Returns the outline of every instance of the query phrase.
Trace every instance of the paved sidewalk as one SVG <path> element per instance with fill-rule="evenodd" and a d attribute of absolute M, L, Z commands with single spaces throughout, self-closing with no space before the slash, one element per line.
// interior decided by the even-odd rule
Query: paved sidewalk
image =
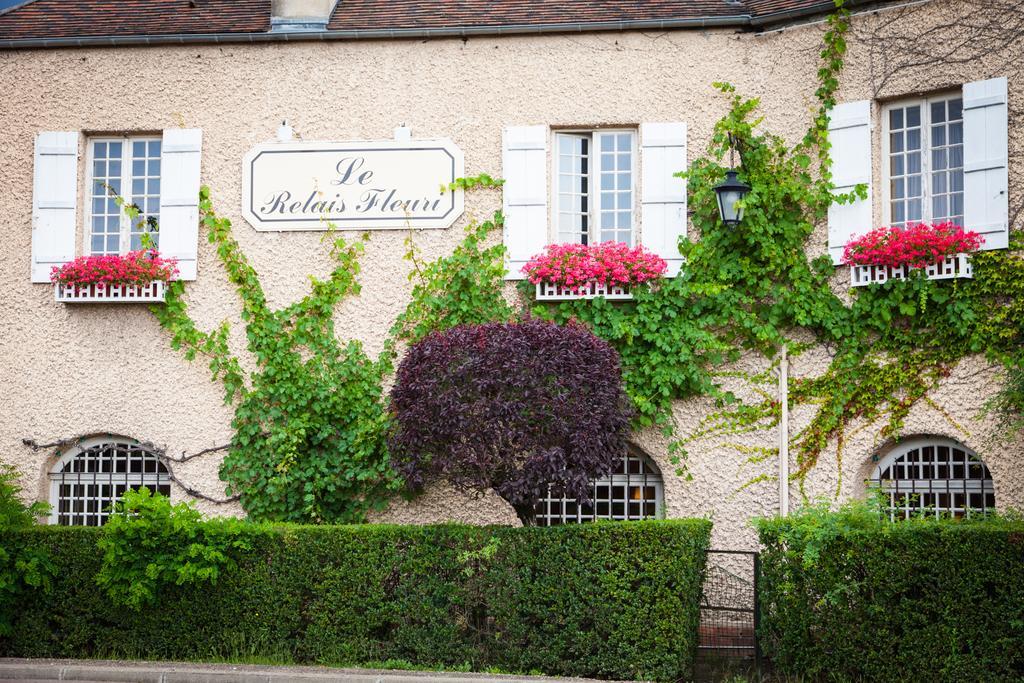
<path fill-rule="evenodd" d="M 573 681 L 577 683 L 587 679 L 567 679 L 533 676 L 521 676 L 449 672 L 343 669 L 306 666 L 282 666 L 88 660 L 16 659 L 0 658 L 0 681 L 52 681 L 56 680 L 103 683 L 293 683 L 313 681 L 340 681 L 346 683 L 515 683 L 519 681 L 532 681 L 550 683 L 561 681 Z"/>

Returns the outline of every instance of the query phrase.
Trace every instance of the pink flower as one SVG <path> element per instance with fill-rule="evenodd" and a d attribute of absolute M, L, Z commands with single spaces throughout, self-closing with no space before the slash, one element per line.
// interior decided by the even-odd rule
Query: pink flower
<path fill-rule="evenodd" d="M 883 227 L 872 230 L 862 236 L 850 240 L 844 247 L 843 262 L 852 265 L 880 265 L 893 267 L 908 266 L 912 268 L 922 268 L 955 254 L 977 251 L 984 241 L 984 237 L 973 231 L 965 231 L 963 227 L 948 222 L 938 224 L 912 223 L 903 228 L 893 227 Z"/>
<path fill-rule="evenodd" d="M 593 283 L 615 286 L 630 286 L 659 278 L 668 267 L 665 260 L 641 246 L 632 247 L 620 242 L 606 242 L 593 245 L 585 245 L 572 243 L 548 245 L 544 252 L 531 258 L 522 269 L 532 284 L 543 282 L 556 284 L 577 291 Z"/>
<path fill-rule="evenodd" d="M 178 272 L 176 259 L 161 257 L 156 250 L 139 250 L 123 255 L 105 255 L 83 256 L 51 270 L 51 282 L 80 286 L 95 285 L 99 286 L 134 285 L 143 285 L 155 281 L 169 281 L 174 279 Z"/>

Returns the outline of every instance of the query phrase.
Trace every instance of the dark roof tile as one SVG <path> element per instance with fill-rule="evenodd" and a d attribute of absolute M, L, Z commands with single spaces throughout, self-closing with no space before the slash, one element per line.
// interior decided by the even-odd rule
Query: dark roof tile
<path fill-rule="evenodd" d="M 36 0 L 0 15 L 0 39 L 78 37 L 87 36 L 262 32 L 270 29 L 270 0 L 198 0 L 193 8 L 188 0 L 74 0 Z"/>
<path fill-rule="evenodd" d="M 739 23 L 748 16 L 764 17 L 792 10 L 826 11 L 831 5 L 830 0 L 432 0 L 340 0 L 327 28 L 331 30 L 386 30 L 454 28 L 495 28 L 505 26 L 522 26 L 669 20 L 736 17 Z M 267 0 L 33 0 L 0 14 L 0 40 L 191 34 L 263 33 L 270 30 L 271 1 Z"/>

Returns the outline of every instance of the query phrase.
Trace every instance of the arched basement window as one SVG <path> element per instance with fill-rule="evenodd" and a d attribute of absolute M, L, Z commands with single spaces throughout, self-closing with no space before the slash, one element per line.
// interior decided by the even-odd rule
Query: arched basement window
<path fill-rule="evenodd" d="M 536 503 L 535 519 L 538 526 L 547 526 L 587 522 L 597 520 L 636 520 L 661 517 L 664 497 L 662 476 L 656 465 L 642 453 L 629 450 L 610 475 L 592 482 L 591 503 L 581 505 L 576 499 L 552 496 L 543 497 Z"/>
<path fill-rule="evenodd" d="M 950 439 L 929 438 L 909 440 L 884 457 L 874 469 L 871 483 L 881 491 L 888 504 L 892 518 L 906 518 L 923 513 L 937 517 L 962 517 L 995 509 L 995 495 L 993 482 L 989 469 L 973 451 Z"/>
<path fill-rule="evenodd" d="M 50 523 L 73 526 L 100 526 L 108 519 L 111 505 L 129 489 L 136 490 L 144 486 L 157 493 L 170 496 L 170 477 L 166 468 L 152 451 L 132 440 L 115 438 L 97 438 L 84 440 L 64 453 L 49 475 L 51 486 L 50 500 L 52 507 Z"/>

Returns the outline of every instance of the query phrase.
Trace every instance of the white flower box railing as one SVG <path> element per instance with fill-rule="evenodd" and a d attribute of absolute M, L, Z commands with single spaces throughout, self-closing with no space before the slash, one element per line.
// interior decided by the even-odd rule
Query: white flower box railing
<path fill-rule="evenodd" d="M 55 288 L 55 297 L 57 302 L 71 303 L 141 303 L 164 302 L 166 294 L 166 283 L 162 281 L 154 281 L 141 285 L 99 285 L 95 284 L 83 285 L 56 283 Z"/>
<path fill-rule="evenodd" d="M 633 295 L 628 287 L 618 286 L 607 287 L 607 285 L 594 282 L 576 286 L 566 286 L 553 283 L 540 282 L 536 283 L 536 301 L 558 301 L 603 298 L 610 300 L 633 300 Z"/>
<path fill-rule="evenodd" d="M 892 280 L 906 280 L 910 267 L 905 265 L 897 267 L 882 265 L 851 265 L 851 285 L 856 287 L 885 282 Z M 925 274 L 926 279 L 935 280 L 959 278 L 973 278 L 973 271 L 969 254 L 961 253 L 946 257 L 941 261 L 922 268 Z"/>

